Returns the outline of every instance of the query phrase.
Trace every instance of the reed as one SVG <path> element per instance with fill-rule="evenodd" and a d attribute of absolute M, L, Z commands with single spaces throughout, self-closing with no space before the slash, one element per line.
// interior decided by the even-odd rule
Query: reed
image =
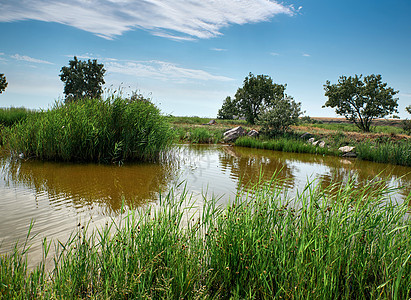
<path fill-rule="evenodd" d="M 322 148 L 318 146 L 315 146 L 304 141 L 296 138 L 282 137 L 277 137 L 279 138 L 265 140 L 248 137 L 241 137 L 235 141 L 235 145 L 245 147 L 278 151 L 290 152 L 299 153 L 304 153 L 319 154 L 324 155 L 335 154 L 334 151 L 330 150 L 327 148 Z"/>
<path fill-rule="evenodd" d="M 6 132 L 6 140 L 12 152 L 16 154 L 22 153 L 27 157 L 33 157 L 46 160 L 90 162 L 119 162 L 127 160 L 152 160 L 172 142 L 173 136 L 168 124 L 158 110 L 151 102 L 142 100 L 134 101 L 118 98 L 105 100 L 89 99 L 65 104 L 57 103 L 52 109 L 28 116 L 25 121 L 17 124 Z"/>
<path fill-rule="evenodd" d="M 334 184 L 326 188 L 311 183 L 293 199 L 286 197 L 276 181 L 262 182 L 249 193 L 238 192 L 238 196 L 226 207 L 217 207 L 216 199 L 204 199 L 202 207 L 196 207 L 184 192 L 178 195 L 171 192 L 160 200 L 159 205 L 132 210 L 119 222 L 113 221 L 104 227 L 89 233 L 87 227 L 74 233 L 68 241 L 58 243 L 53 268 L 48 273 L 42 265 L 28 272 L 23 253 L 17 252 L 0 256 L 0 294 L 6 298 L 83 299 L 87 298 L 190 299 L 216 298 L 251 299 L 295 298 L 300 299 L 408 299 L 411 295 L 411 220 L 407 217 L 408 205 L 392 202 L 389 197 L 396 190 L 389 190 L 384 182 L 371 181 L 359 189 L 355 189 L 355 178 L 343 184 Z M 45 242 L 45 257 L 50 244 Z"/>
<path fill-rule="evenodd" d="M 26 119 L 28 115 L 34 114 L 36 112 L 35 111 L 22 107 L 19 108 L 15 107 L 11 107 L 9 108 L 0 108 L 0 126 L 4 126 L 8 127 Z"/>
<path fill-rule="evenodd" d="M 393 142 L 389 141 L 381 142 L 364 142 L 360 143 L 356 146 L 356 150 L 357 155 L 360 159 L 378 162 L 396 164 L 398 165 L 411 166 L 411 141 L 406 140 L 406 141 Z"/>
<path fill-rule="evenodd" d="M 215 144 L 222 141 L 223 135 L 223 129 L 216 127 L 206 126 L 208 127 L 200 127 L 182 126 L 184 127 L 179 126 L 175 130 L 177 134 L 176 135 L 177 142 L 187 142 L 197 144 Z"/>

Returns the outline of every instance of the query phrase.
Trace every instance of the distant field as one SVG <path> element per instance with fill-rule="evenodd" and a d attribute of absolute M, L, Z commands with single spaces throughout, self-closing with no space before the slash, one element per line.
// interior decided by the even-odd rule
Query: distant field
<path fill-rule="evenodd" d="M 404 120 L 398 119 L 376 119 L 372 122 L 374 126 L 391 126 L 400 127 L 401 123 Z M 344 118 L 340 118 L 320 117 L 311 117 L 311 119 L 312 119 L 323 122 L 324 123 L 343 123 L 350 124 L 352 123 Z"/>

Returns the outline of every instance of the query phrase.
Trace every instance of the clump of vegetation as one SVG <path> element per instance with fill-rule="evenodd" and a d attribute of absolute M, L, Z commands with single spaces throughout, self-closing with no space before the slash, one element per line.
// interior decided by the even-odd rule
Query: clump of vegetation
<path fill-rule="evenodd" d="M 402 122 L 401 126 L 404 131 L 409 135 L 411 135 L 411 120 L 407 119 L 403 121 Z M 410 104 L 407 108 L 406 106 L 406 110 L 410 115 L 411 113 L 411 106 Z"/>
<path fill-rule="evenodd" d="M 253 148 L 280 151 L 298 153 L 306 153 L 326 155 L 327 154 L 336 154 L 336 152 L 324 147 L 315 146 L 304 141 L 296 138 L 291 138 L 286 136 L 284 137 L 277 137 L 274 139 L 266 140 L 262 139 L 258 139 L 250 137 L 241 137 L 236 140 L 235 145 L 238 146 Z"/>
<path fill-rule="evenodd" d="M 188 142 L 198 144 L 215 144 L 221 141 L 223 137 L 223 129 L 219 128 L 206 127 L 180 127 L 176 129 L 177 135 L 176 137 L 178 142 Z"/>
<path fill-rule="evenodd" d="M 355 150 L 357 154 L 358 158 L 371 161 L 401 165 L 407 166 L 411 166 L 411 142 L 407 140 L 403 141 L 394 142 L 390 141 L 374 142 L 365 142 L 357 144 Z"/>
<path fill-rule="evenodd" d="M 9 127 L 21 121 L 26 119 L 28 115 L 36 113 L 35 112 L 35 111 L 22 107 L 16 108 L 18 107 L 12 107 L 8 108 L 0 108 L 0 125 L 4 126 Z"/>
<path fill-rule="evenodd" d="M 217 208 L 215 199 L 206 201 L 202 207 L 187 206 L 186 195 L 178 196 L 170 192 L 154 209 L 144 208 L 129 212 L 127 217 L 119 223 L 113 223 L 90 233 L 87 228 L 74 232 L 67 242 L 56 243 L 57 251 L 49 271 L 43 263 L 28 272 L 26 256 L 16 247 L 13 253 L 0 256 L 0 294 L 5 298 L 86 299 L 110 298 L 191 299 L 282 299 L 308 299 L 313 297 L 320 299 L 408 299 L 411 295 L 411 226 L 407 203 L 397 204 L 390 200 L 390 191 L 383 182 L 371 182 L 357 189 L 353 178 L 346 182 L 322 188 L 311 183 L 293 200 L 285 197 L 275 181 L 264 183 L 244 195 L 239 190 L 237 198 L 225 207 Z M 44 240 L 45 259 L 51 244 Z"/>
<path fill-rule="evenodd" d="M 0 95 L 4 90 L 5 92 L 6 86 L 7 88 L 8 83 L 4 74 L 0 74 Z"/>
<path fill-rule="evenodd" d="M 107 100 L 95 99 L 85 99 L 63 104 L 58 102 L 52 109 L 28 116 L 25 122 L 21 122 L 8 130 L 6 140 L 12 152 L 16 154 L 23 153 L 25 157 L 32 157 L 46 160 L 88 162 L 119 162 L 127 160 L 153 160 L 173 141 L 173 135 L 168 124 L 157 107 L 149 101 L 139 100 L 135 101 L 119 98 L 112 98 Z"/>

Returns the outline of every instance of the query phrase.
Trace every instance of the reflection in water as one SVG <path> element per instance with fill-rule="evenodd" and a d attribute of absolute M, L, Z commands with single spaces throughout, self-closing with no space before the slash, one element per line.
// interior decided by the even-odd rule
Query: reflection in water
<path fill-rule="evenodd" d="M 189 193 L 200 202 L 203 193 L 207 192 L 207 197 L 216 196 L 222 204 L 234 197 L 238 188 L 245 189 L 258 183 L 260 173 L 264 180 L 268 180 L 276 173 L 277 178 L 284 180 L 280 183 L 289 190 L 289 195 L 293 195 L 297 189 L 301 191 L 309 180 L 320 179 L 321 186 L 327 186 L 333 181 L 346 182 L 350 175 L 355 174 L 357 185 L 376 178 L 391 178 L 390 186 L 403 186 L 396 196 L 401 200 L 406 199 L 411 192 L 411 168 L 335 157 L 326 157 L 315 155 L 287 153 L 264 150 L 216 145 L 179 145 L 158 164 L 130 164 L 119 167 L 103 165 L 54 163 L 31 161 L 13 161 L 6 155 L 0 157 L 1 170 L 0 175 L 0 233 L 1 253 L 9 251 L 17 239 L 22 241 L 26 235 L 31 220 L 36 220 L 33 232 L 39 234 L 32 248 L 40 253 L 42 238 L 65 239 L 79 224 L 90 223 L 91 228 L 104 224 L 109 218 L 118 216 L 123 199 L 126 206 L 135 207 L 147 202 L 157 200 L 161 189 L 164 194 L 171 187 L 183 182 Z"/>

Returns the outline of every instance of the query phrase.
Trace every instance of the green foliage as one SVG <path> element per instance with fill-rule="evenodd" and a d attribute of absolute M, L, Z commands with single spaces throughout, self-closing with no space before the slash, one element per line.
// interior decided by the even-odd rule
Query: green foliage
<path fill-rule="evenodd" d="M 225 207 L 217 207 L 218 199 L 207 199 L 201 207 L 194 207 L 185 194 L 178 196 L 171 191 L 155 208 L 146 207 L 126 212 L 126 216 L 118 223 L 113 222 L 93 232 L 83 229 L 73 233 L 67 242 L 56 243 L 56 253 L 52 260 L 46 256 L 51 243 L 44 242 L 44 258 L 51 262 L 48 269 L 42 264 L 28 271 L 25 255 L 17 251 L 0 256 L 0 294 L 5 299 L 219 299 L 408 299 L 411 294 L 411 222 L 408 216 L 408 200 L 399 205 L 389 199 L 394 191 L 386 188 L 386 182 L 373 180 L 358 188 L 354 179 L 323 188 L 310 182 L 294 199 L 288 198 L 274 174 L 272 182 L 263 182 L 248 192 L 238 191 L 234 200 Z"/>
<path fill-rule="evenodd" d="M 98 64 L 96 60 L 91 61 L 90 58 L 87 62 L 79 60 L 74 55 L 74 59 L 69 61 L 69 67 L 63 66 L 61 69 L 60 79 L 65 83 L 64 92 L 66 96 L 65 101 L 67 102 L 76 101 L 83 98 L 94 98 L 96 99 L 101 97 L 103 91 L 102 86 L 105 82 L 103 77 L 106 71 L 103 64 Z"/>
<path fill-rule="evenodd" d="M 283 137 L 279 137 L 274 139 L 266 140 L 261 140 L 249 137 L 241 137 L 236 140 L 235 145 L 238 146 L 253 148 L 270 150 L 287 152 L 300 153 L 320 154 L 323 155 L 336 154 L 327 148 L 322 148 L 318 146 L 315 146 L 304 141 L 293 138 Z"/>
<path fill-rule="evenodd" d="M 230 99 L 232 98 L 229 96 L 224 100 L 224 102 L 221 109 L 218 112 L 217 118 L 220 119 L 232 119 L 235 117 L 233 116 L 238 116 L 238 110 L 234 99 Z"/>
<path fill-rule="evenodd" d="M 271 135 L 275 135 L 287 131 L 291 125 L 297 124 L 299 120 L 299 116 L 301 115 L 301 103 L 296 103 L 291 97 L 287 96 L 282 99 L 277 100 L 274 106 L 267 109 L 260 113 L 257 123 L 262 126 L 261 130 L 265 133 Z"/>
<path fill-rule="evenodd" d="M 355 149 L 357 155 L 360 159 L 378 162 L 396 164 L 396 165 L 411 166 L 411 141 L 405 141 L 394 142 L 388 141 L 383 141 L 378 143 L 368 142 L 359 143 Z"/>
<path fill-rule="evenodd" d="M 21 121 L 26 119 L 28 115 L 32 114 L 36 113 L 35 112 L 29 109 L 22 107 L 18 108 L 12 107 L 8 108 L 0 108 L 0 125 L 7 126 L 11 126 Z"/>
<path fill-rule="evenodd" d="M 35 157 L 40 159 L 62 161 L 106 162 L 118 162 L 128 160 L 152 160 L 173 141 L 173 136 L 168 124 L 160 114 L 159 110 L 150 101 L 134 101 L 118 98 L 106 100 L 94 99 L 85 99 L 80 101 L 63 104 L 58 103 L 50 110 L 28 116 L 25 122 L 20 123 L 9 130 L 7 140 L 12 151 L 17 154 L 22 152 L 27 157 Z"/>
<path fill-rule="evenodd" d="M 407 119 L 405 120 L 403 120 L 401 124 L 402 129 L 409 135 L 411 135 L 411 120 Z M 410 105 L 405 109 L 410 115 L 411 113 L 411 105 Z"/>
<path fill-rule="evenodd" d="M 259 114 L 265 110 L 274 107 L 278 101 L 284 99 L 285 95 L 284 93 L 286 85 L 277 84 L 273 82 L 272 78 L 266 75 L 259 75 L 255 76 L 250 72 L 249 75 L 244 79 L 243 86 L 236 91 L 235 98 L 235 102 L 240 115 L 245 117 L 248 123 L 253 124 L 257 121 Z"/>
<path fill-rule="evenodd" d="M 343 116 L 358 126 L 362 131 L 369 132 L 372 121 L 376 118 L 382 118 L 392 113 L 397 112 L 398 98 L 392 98 L 399 91 L 394 91 L 391 87 L 387 87 L 387 83 L 383 83 L 381 75 L 375 75 L 365 76 L 362 81 L 362 75 L 353 77 L 340 76 L 337 84 L 332 84 L 328 80 L 324 86 L 325 95 L 328 99 L 323 107 L 329 107 L 336 108 L 336 113 Z"/>
<path fill-rule="evenodd" d="M 6 80 L 6 78 L 4 74 L 0 74 L 0 94 L 4 91 L 5 91 L 6 88 L 8 84 Z"/>
<path fill-rule="evenodd" d="M 223 130 L 220 128 L 210 127 L 180 127 L 176 129 L 177 133 L 177 142 L 186 142 L 202 144 L 208 144 L 213 143 L 213 144 L 217 143 L 221 141 L 223 137 Z"/>

